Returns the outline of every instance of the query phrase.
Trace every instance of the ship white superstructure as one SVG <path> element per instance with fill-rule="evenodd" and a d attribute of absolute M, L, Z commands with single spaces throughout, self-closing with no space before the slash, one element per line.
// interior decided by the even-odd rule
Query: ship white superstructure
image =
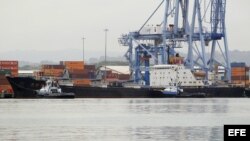
<path fill-rule="evenodd" d="M 185 66 L 183 65 L 155 65 L 150 68 L 150 86 L 153 87 L 165 87 L 170 86 L 173 82 L 176 83 L 180 84 L 180 86 L 187 87 L 195 87 L 204 86 L 204 84 L 202 80 L 197 80 L 193 74 L 190 69 L 185 68 Z"/>

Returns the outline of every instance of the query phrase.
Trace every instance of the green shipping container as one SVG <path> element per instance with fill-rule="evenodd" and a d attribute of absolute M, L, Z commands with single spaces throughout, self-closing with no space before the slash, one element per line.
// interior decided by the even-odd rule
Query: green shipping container
<path fill-rule="evenodd" d="M 11 75 L 11 70 L 0 70 L 0 75 L 7 75 L 5 74 Z"/>

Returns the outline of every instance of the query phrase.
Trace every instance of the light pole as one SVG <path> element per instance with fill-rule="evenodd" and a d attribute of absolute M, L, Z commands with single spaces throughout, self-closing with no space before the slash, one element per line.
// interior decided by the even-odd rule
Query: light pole
<path fill-rule="evenodd" d="M 106 29 L 108 28 L 104 29 L 105 33 L 105 60 L 104 61 L 105 65 L 104 63 L 105 68 L 104 79 L 105 84 L 106 82 L 107 73 L 106 70 L 107 72 L 106 67 L 107 63 L 106 65 L 107 61 L 107 35 L 108 29 Z"/>
<path fill-rule="evenodd" d="M 84 52 L 85 54 L 84 47 L 84 40 L 87 38 L 84 38 L 84 35 L 82 39 L 83 39 L 83 63 L 85 60 L 84 56 L 85 58 Z"/>

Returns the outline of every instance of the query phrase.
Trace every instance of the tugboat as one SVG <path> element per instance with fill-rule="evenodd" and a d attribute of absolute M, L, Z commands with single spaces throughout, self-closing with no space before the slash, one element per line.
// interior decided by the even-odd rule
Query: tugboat
<path fill-rule="evenodd" d="M 41 89 L 36 91 L 37 93 L 37 97 L 42 98 L 75 98 L 75 94 L 73 93 L 63 93 L 57 82 L 50 79 L 49 79 L 46 81 L 46 85 L 41 88 Z"/>
<path fill-rule="evenodd" d="M 178 85 L 179 84 L 174 83 L 172 84 L 171 84 L 163 90 L 162 91 L 163 94 L 168 95 L 172 95 L 176 96 L 181 94 L 183 92 L 183 88 L 182 90 Z"/>

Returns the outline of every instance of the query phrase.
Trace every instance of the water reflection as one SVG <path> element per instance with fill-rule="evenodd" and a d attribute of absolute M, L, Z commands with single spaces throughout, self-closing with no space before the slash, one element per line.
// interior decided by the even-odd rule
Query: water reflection
<path fill-rule="evenodd" d="M 222 140 L 223 136 L 223 132 L 221 127 L 170 127 L 166 126 L 160 127 L 152 127 L 148 126 L 136 127 L 115 127 L 111 126 L 103 127 L 96 126 L 82 127 L 60 127 L 57 126 L 53 127 L 39 127 L 41 128 L 34 127 L 14 128 L 0 128 L 0 134 L 2 140 L 101 140 L 105 141 L 114 140 L 126 141 L 128 140 L 143 141 L 147 140 L 149 141 L 153 140 L 164 141 L 202 141 L 216 141 Z"/>
<path fill-rule="evenodd" d="M 222 128 L 218 127 L 173 127 L 159 127 L 161 128 L 153 127 L 142 127 L 133 129 L 132 130 L 131 134 L 135 136 L 136 138 L 136 140 L 151 140 L 149 139 L 158 140 L 178 141 L 190 140 L 195 141 L 199 141 L 203 140 L 212 141 L 221 140 L 222 138 L 222 134 L 219 134 L 218 136 L 217 132 L 220 133 L 221 133 Z"/>
<path fill-rule="evenodd" d="M 161 99 L 153 100 L 141 100 L 135 99 L 137 100 L 131 100 L 129 101 L 130 105 L 129 104 L 129 109 L 131 112 L 140 113 L 150 114 L 151 113 L 227 113 L 228 111 L 228 101 L 227 99 L 221 100 L 214 100 L 208 101 L 199 99 L 199 100 L 190 99 L 186 100 L 180 99 L 174 99 L 168 100 L 170 99 L 160 100 Z"/>
<path fill-rule="evenodd" d="M 103 141 L 118 140 L 123 141 L 132 140 L 139 141 L 144 140 L 181 141 L 185 140 L 196 141 L 211 141 L 222 140 L 223 136 L 223 124 L 250 124 L 250 115 L 249 110 L 250 104 L 248 99 L 178 99 L 172 98 L 170 99 L 96 99 L 48 100 L 26 100 L 18 99 L 0 100 L 0 140 L 91 140 L 99 140 Z"/>

